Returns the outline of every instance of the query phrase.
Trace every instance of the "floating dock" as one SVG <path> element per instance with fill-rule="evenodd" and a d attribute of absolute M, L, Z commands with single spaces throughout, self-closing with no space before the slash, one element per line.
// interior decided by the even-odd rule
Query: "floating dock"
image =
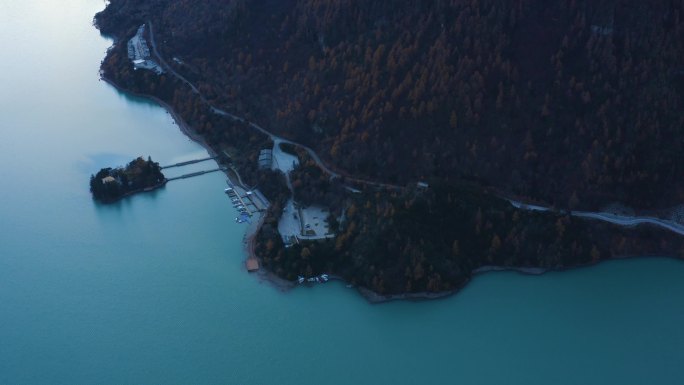
<path fill-rule="evenodd" d="M 233 206 L 242 206 L 250 216 L 251 215 L 256 212 L 260 212 L 265 211 L 268 207 L 268 202 L 258 190 L 244 190 L 241 186 L 233 185 L 229 180 L 227 181 L 229 188 L 224 192 L 234 201 Z"/>

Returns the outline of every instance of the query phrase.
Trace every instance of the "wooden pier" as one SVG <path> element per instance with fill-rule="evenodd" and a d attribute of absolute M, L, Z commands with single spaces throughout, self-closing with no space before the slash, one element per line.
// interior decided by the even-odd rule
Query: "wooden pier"
<path fill-rule="evenodd" d="M 239 201 L 232 204 L 236 207 L 242 206 L 247 214 L 251 216 L 254 212 L 248 206 L 253 206 L 246 193 L 241 187 L 231 185 L 232 191 L 227 192 L 228 196 L 232 199 Z"/>

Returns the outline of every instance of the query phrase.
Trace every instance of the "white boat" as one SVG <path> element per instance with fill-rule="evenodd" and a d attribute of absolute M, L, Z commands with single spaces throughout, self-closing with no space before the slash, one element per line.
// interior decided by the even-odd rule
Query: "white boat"
<path fill-rule="evenodd" d="M 305 278 L 301 276 L 298 276 L 298 283 L 301 284 L 305 282 Z"/>

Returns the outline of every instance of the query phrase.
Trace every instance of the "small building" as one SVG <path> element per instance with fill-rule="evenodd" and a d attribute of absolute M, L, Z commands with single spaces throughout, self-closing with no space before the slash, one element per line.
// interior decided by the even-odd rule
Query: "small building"
<path fill-rule="evenodd" d="M 260 152 L 258 160 L 258 165 L 260 169 L 271 169 L 273 161 L 272 160 L 272 150 L 270 149 L 262 149 Z"/>
<path fill-rule="evenodd" d="M 248 258 L 246 261 L 246 267 L 249 273 L 250 272 L 251 272 L 259 270 L 259 263 L 257 259 L 255 258 Z"/>
<path fill-rule="evenodd" d="M 591 29 L 592 33 L 596 35 L 603 36 L 609 36 L 613 35 L 613 29 L 611 26 L 593 25 L 592 24 Z"/>
<path fill-rule="evenodd" d="M 102 183 L 105 184 L 116 182 L 119 182 L 115 178 L 111 176 L 106 176 L 108 177 L 102 178 Z"/>
<path fill-rule="evenodd" d="M 422 182 L 418 182 L 417 184 L 417 188 L 420 190 L 427 190 L 429 186 L 428 183 Z"/>

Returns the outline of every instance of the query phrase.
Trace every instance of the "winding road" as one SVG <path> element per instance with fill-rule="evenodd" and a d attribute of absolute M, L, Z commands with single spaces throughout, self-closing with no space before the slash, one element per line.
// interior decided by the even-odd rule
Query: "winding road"
<path fill-rule="evenodd" d="M 299 147 L 305 150 L 322 170 L 334 178 L 341 175 L 333 171 L 328 167 L 323 162 L 314 150 L 307 146 L 278 136 L 255 123 L 251 122 L 244 118 L 233 114 L 215 106 L 208 102 L 208 101 L 195 85 L 173 69 L 163 58 L 158 51 L 156 41 L 154 37 L 153 26 L 152 22 L 148 20 L 150 43 L 153 53 L 163 68 L 182 82 L 189 86 L 193 92 L 199 96 L 203 103 L 207 105 L 213 113 L 230 118 L 235 121 L 241 122 L 246 124 L 267 136 L 276 144 L 282 143 L 289 144 Z"/>
<path fill-rule="evenodd" d="M 314 150 L 306 145 L 283 138 L 267 130 L 261 126 L 242 117 L 233 114 L 211 104 L 195 85 L 173 69 L 163 58 L 158 51 L 153 29 L 153 23 L 148 20 L 150 43 L 154 55 L 158 60 L 161 66 L 176 78 L 190 87 L 193 92 L 199 96 L 203 103 L 207 105 L 213 113 L 220 115 L 239 122 L 248 124 L 249 126 L 267 136 L 277 145 L 281 143 L 288 144 L 298 147 L 306 151 L 320 169 L 332 178 L 344 177 L 348 181 L 354 182 L 360 184 L 394 190 L 399 190 L 403 188 L 402 186 L 356 178 L 349 175 L 343 174 L 332 170 L 329 166 L 325 164 Z"/>
<path fill-rule="evenodd" d="M 605 221 L 614 224 L 628 227 L 643 224 L 650 224 L 671 231 L 680 235 L 684 235 L 684 225 L 678 223 L 671 220 L 667 220 L 653 217 L 645 217 L 621 215 L 605 212 L 569 211 L 570 215 L 583 218 Z M 508 201 L 516 208 L 532 211 L 551 211 L 551 208 L 536 205 L 532 205 L 509 199 Z"/>
<path fill-rule="evenodd" d="M 281 137 L 246 119 L 214 106 L 207 100 L 197 87 L 173 69 L 158 52 L 153 30 L 153 23 L 148 20 L 151 47 L 161 66 L 178 79 L 190 87 L 210 109 L 214 113 L 246 124 L 267 136 L 274 142 L 274 146 L 284 143 L 298 147 L 306 151 L 311 157 L 319 168 L 331 177 L 331 179 L 343 176 L 346 180 L 360 184 L 394 190 L 402 189 L 402 186 L 395 185 L 356 178 L 349 175 L 343 175 L 334 171 L 323 162 L 314 150 L 307 146 Z M 572 216 L 603 221 L 622 226 L 634 226 L 642 224 L 650 224 L 671 231 L 680 235 L 684 235 L 684 225 L 668 220 L 650 217 L 627 216 L 604 212 L 569 211 Z M 514 207 L 526 210 L 537 211 L 551 211 L 548 207 L 526 204 L 515 200 L 507 199 Z"/>
<path fill-rule="evenodd" d="M 634 217 L 602 212 L 584 212 L 574 211 L 570 214 L 580 217 L 600 220 L 623 226 L 635 226 L 641 224 L 651 224 L 671 231 L 680 235 L 684 235 L 684 225 L 675 222 L 670 220 L 666 220 L 652 217 Z"/>
<path fill-rule="evenodd" d="M 151 21 L 148 21 L 149 29 L 150 44 L 152 48 L 154 56 L 157 58 L 161 66 L 173 75 L 191 88 L 193 92 L 197 94 L 204 103 L 209 104 L 205 97 L 201 93 L 193 84 L 181 75 L 174 70 L 163 58 L 158 52 L 156 42 L 154 36 L 153 25 Z"/>

